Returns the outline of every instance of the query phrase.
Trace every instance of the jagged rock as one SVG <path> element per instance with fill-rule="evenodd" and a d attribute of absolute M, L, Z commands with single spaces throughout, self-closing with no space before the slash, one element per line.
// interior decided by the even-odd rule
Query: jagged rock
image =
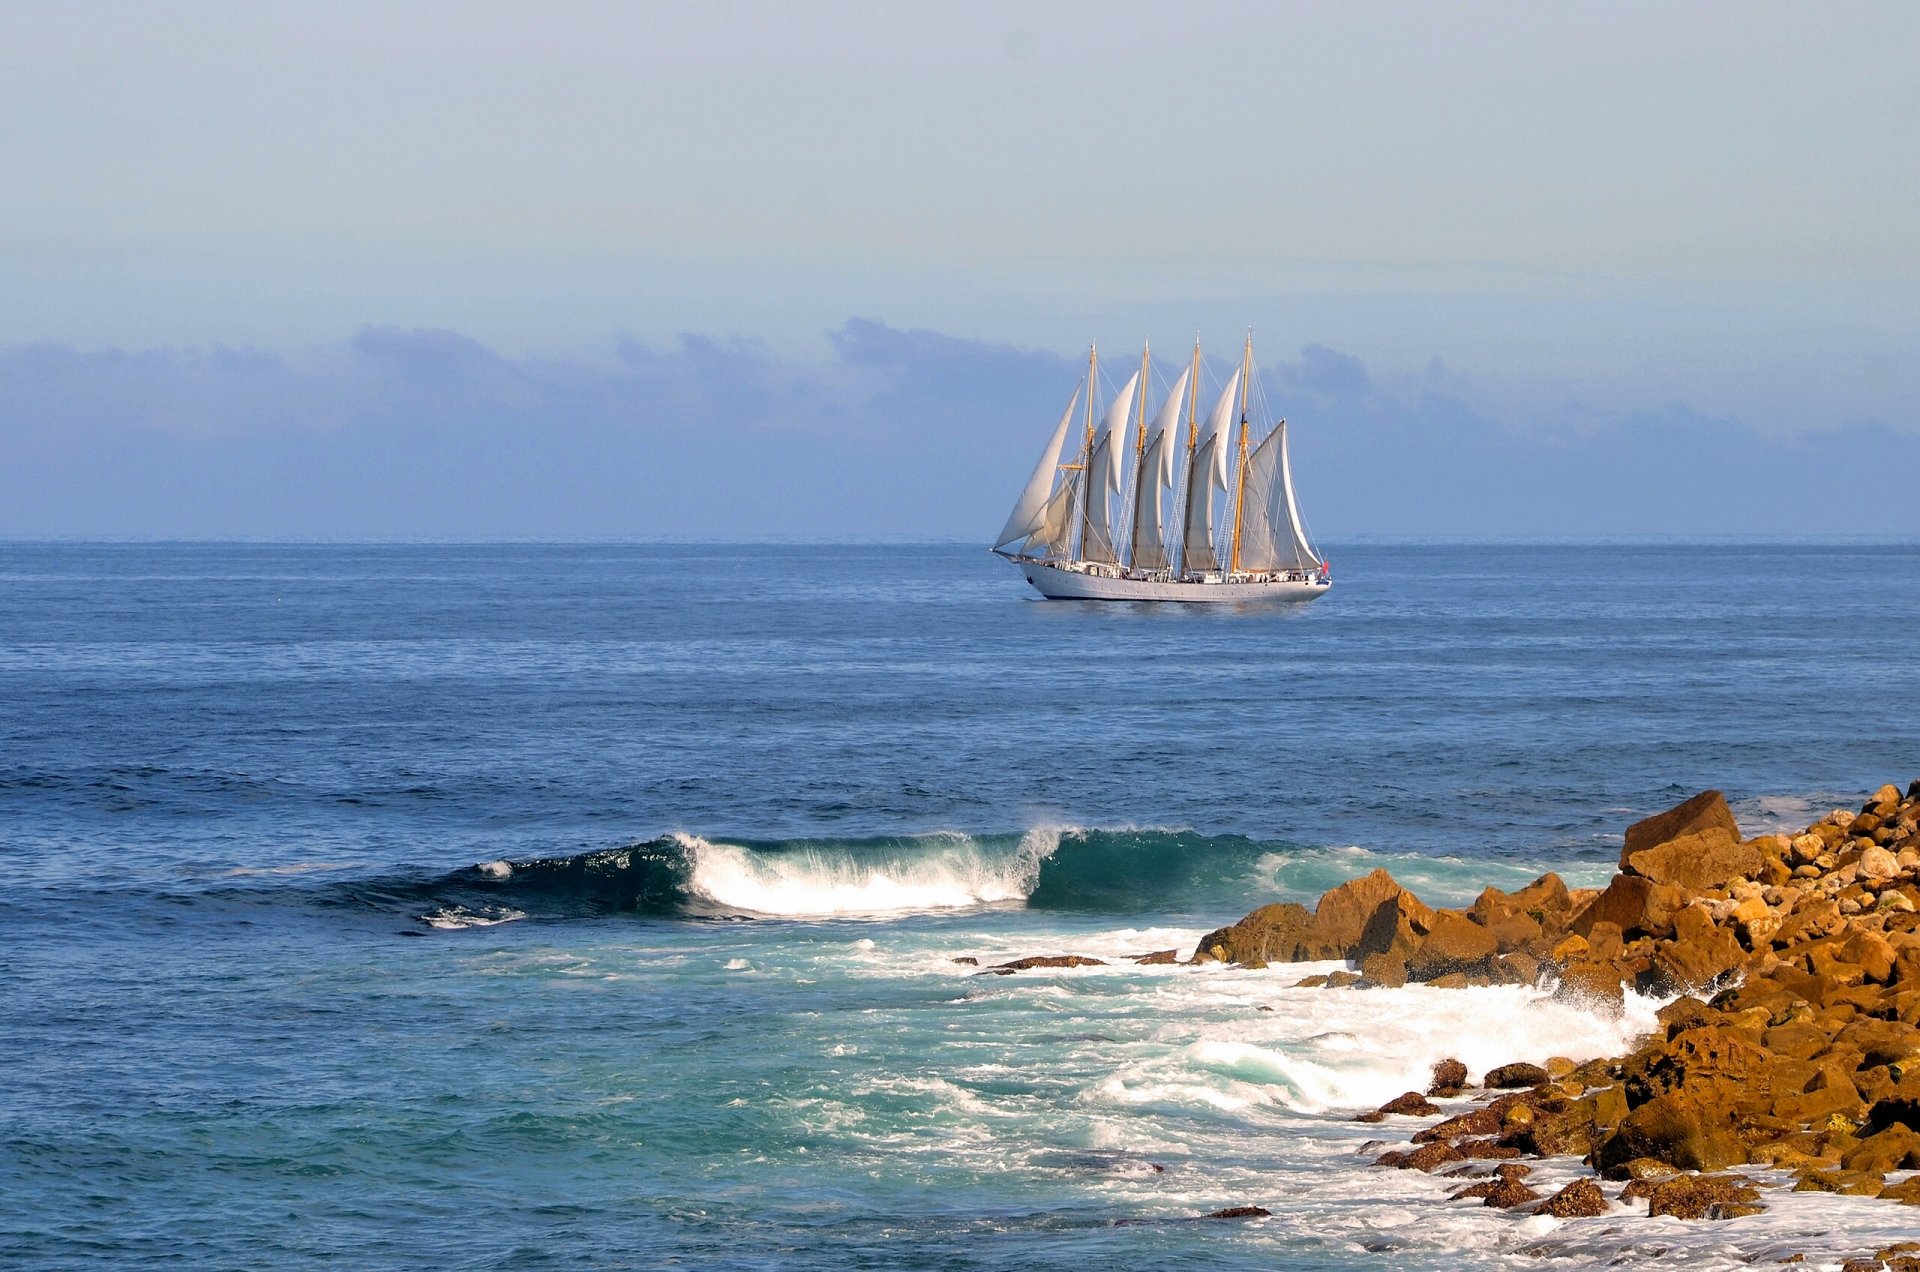
<path fill-rule="evenodd" d="M 1600 1187 L 1591 1179 L 1581 1178 L 1573 1181 L 1530 1213 L 1563 1219 L 1600 1216 L 1607 1213 L 1610 1207 Z"/>
<path fill-rule="evenodd" d="M 1397 902 L 1411 929 L 1423 932 L 1432 911 L 1382 869 L 1377 869 L 1362 878 L 1344 883 L 1322 895 L 1313 914 L 1311 933 L 1317 951 L 1312 957 L 1351 958 L 1379 908 L 1390 900 Z"/>
<path fill-rule="evenodd" d="M 1483 1084 L 1490 1089 L 1506 1089 L 1537 1086 L 1550 1080 L 1546 1069 L 1539 1065 L 1522 1062 L 1515 1062 L 1497 1067 L 1487 1073 Z"/>
<path fill-rule="evenodd" d="M 1208 1214 L 1203 1218 L 1225 1220 L 1270 1217 L 1272 1212 L 1260 1206 L 1248 1205 L 1242 1205 L 1224 1208 Z"/>
<path fill-rule="evenodd" d="M 1665 812 L 1640 821 L 1627 829 L 1620 861 L 1621 872 L 1662 884 L 1677 885 L 1693 892 L 1723 885 L 1733 878 L 1752 877 L 1766 857 L 1763 849 L 1754 842 L 1741 843 L 1738 827 L 1720 791 L 1706 791 Z"/>
<path fill-rule="evenodd" d="M 1464 1064 L 1456 1059 L 1449 1058 L 1439 1061 L 1434 1065 L 1427 1095 L 1446 1098 L 1456 1095 L 1465 1087 L 1468 1079 L 1468 1072 Z"/>
<path fill-rule="evenodd" d="M 1442 1111 L 1420 1093 L 1410 1091 L 1380 1106 L 1378 1111 L 1384 1114 L 1416 1116 L 1424 1117 L 1437 1115 Z"/>
<path fill-rule="evenodd" d="M 1553 997 L 1558 1000 L 1609 1008 L 1618 1013 L 1624 1006 L 1625 984 L 1620 972 L 1611 962 L 1581 961 L 1563 967 Z"/>
<path fill-rule="evenodd" d="M 969 956 L 962 956 L 951 959 L 952 963 L 960 965 L 978 966 L 979 961 L 977 957 Z"/>
<path fill-rule="evenodd" d="M 1136 964 L 1144 966 L 1177 964 L 1180 960 L 1177 950 L 1170 949 L 1157 951 L 1133 957 Z"/>
<path fill-rule="evenodd" d="M 1634 875 L 1616 874 L 1607 886 L 1588 906 L 1573 917 L 1568 925 L 1571 932 L 1586 938 L 1600 952 L 1592 934 L 1598 924 L 1613 924 L 1626 940 L 1645 935 L 1660 937 L 1671 935 L 1675 912 L 1686 903 L 1688 893 L 1679 886 Z"/>

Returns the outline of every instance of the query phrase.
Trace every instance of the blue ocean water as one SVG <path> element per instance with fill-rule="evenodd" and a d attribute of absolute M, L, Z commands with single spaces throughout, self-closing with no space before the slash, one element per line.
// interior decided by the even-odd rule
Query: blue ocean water
<path fill-rule="evenodd" d="M 655 544 L 369 545 L 0 543 L 0 1264 L 34 1267 L 1054 1267 L 1070 1262 L 1268 1267 L 1424 1267 L 1668 1257 L 1706 1266 L 1809 1245 L 1841 1219 L 1866 1240 L 1899 1208 L 1826 1197 L 1704 1233 L 1638 1217 L 1527 1223 L 1441 1202 L 1447 1181 L 1365 1169 L 1354 1109 L 1399 1093 L 1445 1053 L 1479 1064 L 1612 1049 L 1646 1021 L 1592 1018 L 1523 990 L 1302 991 L 1293 972 L 1134 966 L 1123 955 L 1179 947 L 1243 912 L 1383 865 L 1435 902 L 1558 868 L 1580 883 L 1605 878 L 1625 823 L 1707 785 L 1723 787 L 1752 831 L 1790 824 L 1920 772 L 1920 544 L 1357 545 L 1337 551 L 1332 595 L 1301 609 L 1045 604 L 978 548 Z M 1062 951 L 1103 957 L 1105 966 L 998 978 L 955 961 Z M 1252 1224 L 1193 1218 L 1241 1202 L 1275 1211 Z"/>

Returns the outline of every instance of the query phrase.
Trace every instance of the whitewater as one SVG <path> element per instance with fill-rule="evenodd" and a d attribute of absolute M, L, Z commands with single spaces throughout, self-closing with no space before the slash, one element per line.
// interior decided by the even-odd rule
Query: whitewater
<path fill-rule="evenodd" d="M 1470 1067 L 1615 1054 L 1654 1022 L 1651 1000 L 1614 1019 L 1551 1000 L 1549 988 L 1313 990 L 1294 982 L 1328 968 L 1141 965 L 1270 900 L 1305 900 L 1379 866 L 1436 905 L 1557 871 L 1578 887 L 1610 873 L 1624 824 L 1702 786 L 1724 787 L 1749 830 L 1788 826 L 1918 765 L 1920 701 L 1908 636 L 1920 614 L 1920 549 L 1911 544 L 1346 545 L 1341 592 L 1304 612 L 1087 609 L 1027 601 L 978 549 L 634 544 L 0 544 L 0 1056 L 0 1265 L 28 1268 L 927 1267 L 992 1270 L 1095 1266 L 1736 1269 L 1804 1253 L 1816 1268 L 1914 1234 L 1902 1208 L 1830 1195 L 1771 1193 L 1767 1213 L 1720 1225 L 1651 1219 L 1633 1208 L 1564 1224 L 1445 1200 L 1456 1181 L 1366 1164 L 1418 1124 L 1351 1120 L 1456 1056 Z M 1102 964 L 983 976 L 1007 959 L 1068 952 Z M 1238 1204 L 1273 1212 L 1251 1221 L 1200 1218 Z"/>

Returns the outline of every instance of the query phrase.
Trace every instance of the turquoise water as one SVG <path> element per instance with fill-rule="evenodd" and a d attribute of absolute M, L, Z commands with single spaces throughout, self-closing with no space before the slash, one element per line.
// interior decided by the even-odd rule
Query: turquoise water
<path fill-rule="evenodd" d="M 1824 1197 L 1705 1231 L 1627 1215 L 1556 1225 L 1437 1202 L 1451 1182 L 1363 1169 L 1362 1145 L 1393 1132 L 1348 1121 L 1454 1053 L 1473 1066 L 1615 1049 L 1649 1020 L 1650 1003 L 1618 1023 L 1543 1002 L 1534 990 L 1295 991 L 1297 972 L 1133 966 L 1123 955 L 1179 947 L 1263 900 L 1305 896 L 1380 864 L 1437 902 L 1562 868 L 1578 883 L 1604 878 L 1625 822 L 1706 784 L 1724 786 L 1749 829 L 1785 824 L 1920 771 L 1919 549 L 1912 545 L 1374 546 L 1337 551 L 1337 589 L 1304 611 L 1095 608 L 1028 601 L 1015 574 L 975 549 L 545 545 L 186 545 L 0 544 L 0 934 L 0 1262 L 25 1267 L 1054 1267 L 1058 1266 L 1437 1267 L 1668 1261 L 1704 1267 L 1894 1231 L 1898 1208 Z M 993 978 L 953 959 L 1092 954 L 1109 965 Z M 1194 1217 L 1243 1202 L 1276 1212 L 1251 1224 Z"/>

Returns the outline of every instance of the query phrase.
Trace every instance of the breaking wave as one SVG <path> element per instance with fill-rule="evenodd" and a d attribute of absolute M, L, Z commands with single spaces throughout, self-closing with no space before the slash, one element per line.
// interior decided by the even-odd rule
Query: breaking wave
<path fill-rule="evenodd" d="M 401 910 L 441 928 L 476 926 L 524 917 L 557 918 L 623 913 L 668 916 L 826 918 L 951 911 L 997 906 L 1098 913 L 1163 912 L 1216 916 L 1257 897 L 1311 895 L 1382 863 L 1417 890 L 1440 901 L 1469 896 L 1487 882 L 1521 884 L 1534 873 L 1525 867 L 1411 855 L 1388 857 L 1353 848 L 1313 849 L 1290 843 L 1165 829 L 1085 829 L 1048 826 L 1017 835 L 985 836 L 939 833 L 897 838 L 722 842 L 680 832 L 624 847 L 561 857 L 492 861 L 433 877 L 391 878 L 348 885 L 346 900 Z"/>

